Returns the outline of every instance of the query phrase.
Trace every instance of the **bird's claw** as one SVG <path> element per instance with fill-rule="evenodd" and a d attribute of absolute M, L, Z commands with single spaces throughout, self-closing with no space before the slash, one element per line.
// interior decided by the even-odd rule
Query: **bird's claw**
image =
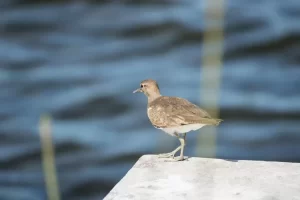
<path fill-rule="evenodd" d="M 188 157 L 180 156 L 176 157 L 173 157 L 173 159 L 167 160 L 164 161 L 166 162 L 176 162 L 181 161 L 188 160 Z"/>

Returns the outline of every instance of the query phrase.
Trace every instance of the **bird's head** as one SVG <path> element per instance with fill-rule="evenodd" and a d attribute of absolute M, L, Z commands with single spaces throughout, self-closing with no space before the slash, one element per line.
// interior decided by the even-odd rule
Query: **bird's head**
<path fill-rule="evenodd" d="M 156 81 L 151 79 L 146 79 L 148 80 L 145 80 L 140 83 L 140 87 L 134 91 L 133 92 L 133 93 L 140 92 L 144 93 L 148 98 L 155 98 L 162 95 L 160 95 L 159 87 Z"/>

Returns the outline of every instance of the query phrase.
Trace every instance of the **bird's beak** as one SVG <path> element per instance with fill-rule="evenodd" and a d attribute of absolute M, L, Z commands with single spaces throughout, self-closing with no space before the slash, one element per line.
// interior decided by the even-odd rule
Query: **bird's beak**
<path fill-rule="evenodd" d="M 133 92 L 133 93 L 142 92 L 142 90 L 143 89 L 139 88 L 134 91 Z"/>

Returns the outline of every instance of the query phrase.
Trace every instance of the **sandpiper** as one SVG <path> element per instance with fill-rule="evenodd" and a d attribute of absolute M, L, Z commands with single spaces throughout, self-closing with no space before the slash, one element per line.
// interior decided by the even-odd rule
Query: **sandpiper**
<path fill-rule="evenodd" d="M 199 129 L 206 125 L 218 125 L 222 120 L 213 118 L 204 110 L 200 108 L 196 105 L 183 98 L 175 97 L 162 96 L 160 93 L 159 87 L 156 81 L 151 79 L 148 79 L 141 82 L 140 87 L 132 93 L 140 92 L 144 93 L 148 97 L 147 114 L 150 121 L 155 128 L 160 129 L 170 135 L 178 138 L 181 145 L 171 152 L 169 153 L 159 154 L 159 157 L 164 158 L 173 158 L 174 161 L 181 161 L 185 159 L 183 154 L 186 143 L 186 133 L 195 130 Z M 180 155 L 176 158 L 175 155 L 181 149 Z"/>

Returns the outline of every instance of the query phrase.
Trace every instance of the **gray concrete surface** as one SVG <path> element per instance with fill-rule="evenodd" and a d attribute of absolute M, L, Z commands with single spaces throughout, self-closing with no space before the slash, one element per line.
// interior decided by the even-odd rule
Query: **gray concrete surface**
<path fill-rule="evenodd" d="M 236 161 L 230 161 L 218 159 L 198 158 L 189 158 L 188 161 L 180 162 L 164 162 L 169 159 L 158 158 L 156 155 L 146 155 L 141 157 L 128 173 L 125 176 L 111 191 L 103 200 L 181 200 L 185 199 L 192 200 L 300 200 L 300 163 L 269 162 L 263 161 L 246 161 L 242 160 Z"/>

